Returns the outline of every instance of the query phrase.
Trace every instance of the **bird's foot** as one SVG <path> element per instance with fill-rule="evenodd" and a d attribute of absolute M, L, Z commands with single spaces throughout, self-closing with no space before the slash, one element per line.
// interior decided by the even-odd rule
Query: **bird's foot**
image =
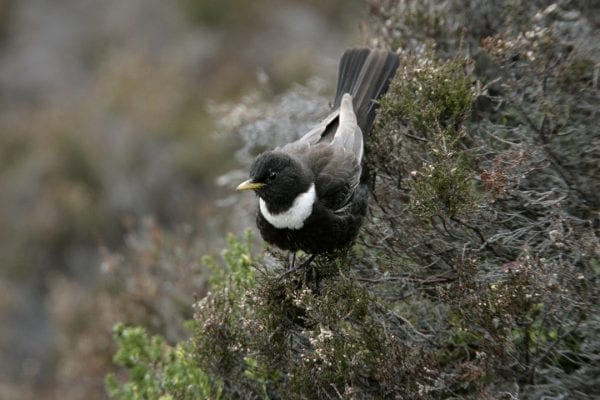
<path fill-rule="evenodd" d="M 292 253 L 290 265 L 288 269 L 293 269 L 295 268 L 296 254 L 297 254 L 296 251 L 293 251 Z"/>
<path fill-rule="evenodd" d="M 283 278 L 297 271 L 305 268 L 309 266 L 316 256 L 314 254 L 310 256 L 307 260 L 300 264 L 296 266 L 295 263 L 295 254 L 294 252 L 291 268 L 286 271 L 279 276 L 279 279 Z"/>

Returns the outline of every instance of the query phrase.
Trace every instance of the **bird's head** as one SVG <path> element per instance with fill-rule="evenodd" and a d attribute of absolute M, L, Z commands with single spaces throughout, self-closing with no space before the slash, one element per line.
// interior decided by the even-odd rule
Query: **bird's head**
<path fill-rule="evenodd" d="M 261 154 L 255 159 L 250 169 L 250 179 L 243 182 L 235 189 L 239 191 L 252 190 L 264 201 L 271 212 L 275 213 L 286 211 L 291 206 L 298 195 L 307 191 L 313 183 L 314 179 L 313 175 L 310 169 L 298 160 L 284 153 L 276 151 L 269 151 Z"/>

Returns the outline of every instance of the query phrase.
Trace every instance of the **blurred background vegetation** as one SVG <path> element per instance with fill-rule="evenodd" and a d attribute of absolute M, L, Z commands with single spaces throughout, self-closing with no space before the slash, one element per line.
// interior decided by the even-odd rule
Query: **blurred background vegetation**
<path fill-rule="evenodd" d="M 221 394 L 227 398 L 355 398 L 590 399 L 599 396 L 600 268 L 600 147 L 599 140 L 600 3 L 586 0 L 357 0 L 307 1 L 79 0 L 0 0 L 0 399 L 77 399 L 132 398 L 196 398 Z M 231 193 L 257 152 L 295 138 L 328 112 L 339 56 L 346 47 L 365 44 L 399 51 L 402 60 L 368 144 L 368 160 L 377 179 L 368 217 L 355 246 L 346 257 L 317 260 L 320 283 L 301 273 L 280 280 L 287 254 L 263 251 L 257 238 L 238 239 L 245 227 L 254 227 L 255 198 Z"/>
<path fill-rule="evenodd" d="M 367 10 L 362 1 L 332 1 L 154 0 L 66 0 L 49 2 L 41 0 L 1 0 L 0 11 L 0 398 L 90 399 L 105 398 L 104 375 L 113 368 L 111 329 L 116 321 L 136 322 L 173 340 L 182 338 L 180 319 L 190 317 L 194 294 L 203 295 L 207 273 L 199 263 L 201 255 L 222 248 L 226 231 L 238 231 L 251 224 L 242 206 L 234 208 L 227 177 L 216 179 L 241 165 L 234 155 L 242 144 L 238 137 L 224 133 L 223 124 L 231 129 L 246 111 L 242 105 L 279 95 L 295 83 L 307 83 L 315 75 L 324 81 L 310 81 L 316 97 L 334 86 L 337 61 L 344 48 L 360 41 L 359 23 Z"/>

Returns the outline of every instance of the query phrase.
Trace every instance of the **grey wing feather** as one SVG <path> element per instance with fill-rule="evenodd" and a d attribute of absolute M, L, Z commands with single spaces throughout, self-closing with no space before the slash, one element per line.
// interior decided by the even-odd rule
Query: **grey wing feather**
<path fill-rule="evenodd" d="M 341 110 L 337 109 L 330 114 L 320 123 L 314 128 L 297 140 L 303 142 L 307 142 L 313 144 L 318 143 L 325 136 L 328 129 L 327 128 L 331 126 L 332 123 L 335 123 Z"/>
<path fill-rule="evenodd" d="M 362 170 L 361 165 L 363 153 L 363 136 L 354 110 L 352 96 L 346 93 L 342 98 L 340 108 L 333 112 L 317 126 L 298 140 L 282 146 L 278 149 L 300 160 L 310 167 L 315 177 L 315 182 L 318 196 L 322 204 L 336 212 L 343 212 L 349 203 L 360 180 Z M 335 128 L 335 134 L 330 134 Z"/>
<path fill-rule="evenodd" d="M 301 161 L 311 169 L 315 178 L 315 184 L 318 196 L 323 205 L 335 211 L 347 205 L 359 183 L 362 170 L 360 163 L 354 154 L 345 151 L 339 146 L 333 146 L 329 143 L 324 142 L 313 144 L 301 140 L 284 145 L 280 150 Z"/>
<path fill-rule="evenodd" d="M 343 152 L 352 154 L 357 159 L 359 163 L 362 161 L 363 151 L 363 134 L 357 122 L 357 118 L 353 106 L 352 96 L 349 94 L 344 94 L 341 102 L 338 128 L 335 133 L 331 145 L 342 150 Z"/>
<path fill-rule="evenodd" d="M 303 160 L 305 157 L 305 155 L 309 153 L 313 144 L 313 143 L 301 139 L 296 141 L 288 143 L 282 146 L 276 148 L 276 149 L 299 159 Z"/>
<path fill-rule="evenodd" d="M 355 190 L 359 183 L 362 170 L 361 165 L 357 158 L 351 153 L 345 152 L 341 148 L 333 146 L 328 143 L 319 143 L 310 147 L 309 151 L 302 152 L 306 155 L 305 161 L 311 168 L 314 174 L 316 187 L 319 198 L 325 206 L 335 211 L 345 206 L 350 200 Z"/>
<path fill-rule="evenodd" d="M 328 206 L 334 210 L 339 210 L 349 203 L 355 190 L 359 183 L 362 170 L 360 162 L 352 155 L 329 146 L 332 151 L 332 155 L 322 169 L 317 179 L 317 186 L 321 186 L 323 193 L 323 197 L 330 199 Z"/>

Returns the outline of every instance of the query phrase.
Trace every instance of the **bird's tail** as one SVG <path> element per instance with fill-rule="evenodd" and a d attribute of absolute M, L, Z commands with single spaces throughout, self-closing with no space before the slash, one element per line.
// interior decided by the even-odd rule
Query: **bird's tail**
<path fill-rule="evenodd" d="M 368 135 L 373 124 L 377 107 L 377 101 L 387 90 L 390 82 L 399 64 L 399 58 L 397 54 L 388 51 L 363 48 L 347 49 L 343 55 L 340 62 L 337 88 L 334 103 L 335 108 L 340 107 L 342 96 L 346 93 L 350 93 L 353 97 L 353 103 L 358 123 L 364 136 Z"/>

